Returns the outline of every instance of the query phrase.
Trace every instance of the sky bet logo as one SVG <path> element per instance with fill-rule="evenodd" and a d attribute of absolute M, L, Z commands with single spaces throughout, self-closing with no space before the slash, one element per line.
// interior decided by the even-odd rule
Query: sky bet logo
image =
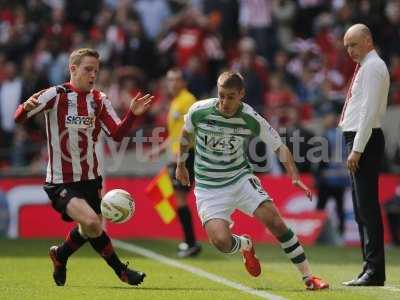
<path fill-rule="evenodd" d="M 85 129 L 86 128 L 90 128 L 94 126 L 94 117 L 88 116 L 81 116 L 71 115 L 67 115 L 65 121 L 65 125 L 66 127 L 75 128 L 81 128 Z"/>

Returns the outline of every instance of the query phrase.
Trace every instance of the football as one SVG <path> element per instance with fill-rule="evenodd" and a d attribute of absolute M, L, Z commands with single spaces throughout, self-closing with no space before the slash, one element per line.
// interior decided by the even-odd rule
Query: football
<path fill-rule="evenodd" d="M 120 189 L 114 189 L 107 192 L 103 197 L 101 203 L 101 211 L 104 218 L 114 223 L 123 223 L 129 220 L 133 216 L 135 209 L 135 204 L 131 194 L 124 190 Z"/>

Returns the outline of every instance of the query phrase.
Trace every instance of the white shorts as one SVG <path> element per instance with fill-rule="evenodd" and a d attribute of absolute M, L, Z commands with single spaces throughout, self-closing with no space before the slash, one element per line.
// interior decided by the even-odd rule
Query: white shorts
<path fill-rule="evenodd" d="M 220 188 L 213 188 L 195 187 L 194 192 L 196 199 L 197 211 L 203 225 L 208 221 L 215 218 L 227 220 L 232 225 L 231 214 L 237 209 L 253 217 L 254 212 L 260 204 L 266 201 L 273 201 L 265 191 L 262 186 L 259 179 L 254 174 L 250 174 L 246 175 L 237 182 L 228 186 Z"/>

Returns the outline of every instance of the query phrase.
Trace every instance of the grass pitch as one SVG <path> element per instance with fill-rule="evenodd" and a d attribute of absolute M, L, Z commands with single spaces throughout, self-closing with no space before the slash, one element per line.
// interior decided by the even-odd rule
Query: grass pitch
<path fill-rule="evenodd" d="M 63 287 L 55 287 L 51 275 L 51 262 L 47 255 L 48 248 L 60 241 L 38 240 L 0 240 L 0 299 L 10 299 L 50 300 L 57 299 L 80 300 L 117 299 L 170 300 L 197 299 L 202 300 L 213 299 L 263 299 L 258 297 L 197 275 L 121 249 L 116 249 L 123 261 L 129 261 L 131 267 L 146 272 L 147 276 L 143 284 L 138 287 L 132 287 L 120 282 L 113 272 L 88 244 L 81 249 L 68 261 L 67 284 Z M 181 263 L 201 269 L 253 289 L 292 300 L 321 300 L 328 299 L 365 300 L 380 299 L 391 300 L 400 299 L 400 249 L 387 249 L 387 276 L 386 287 L 347 288 L 341 285 L 342 281 L 349 280 L 359 272 L 361 267 L 361 254 L 358 248 L 313 247 L 305 249 L 314 273 L 328 281 L 331 286 L 331 290 L 312 292 L 306 291 L 295 268 L 282 252 L 278 246 L 256 245 L 257 256 L 261 259 L 263 271 L 260 277 L 252 278 L 245 272 L 240 255 L 222 255 L 207 244 L 203 244 L 203 252 L 196 258 L 177 260 Z M 156 241 L 136 240 L 127 241 L 168 257 L 175 260 L 176 241 Z"/>

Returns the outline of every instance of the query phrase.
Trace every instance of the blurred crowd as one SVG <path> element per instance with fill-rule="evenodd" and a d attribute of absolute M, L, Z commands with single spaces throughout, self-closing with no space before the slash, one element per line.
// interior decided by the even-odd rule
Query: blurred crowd
<path fill-rule="evenodd" d="M 117 111 L 122 114 L 127 108 L 130 98 L 139 91 L 152 93 L 157 96 L 151 112 L 136 122 L 135 126 L 149 128 L 165 125 L 165 114 L 169 99 L 165 85 L 164 75 L 169 68 L 176 66 L 182 69 L 189 90 L 199 99 L 215 96 L 215 80 L 221 71 L 229 68 L 239 71 L 244 75 L 246 87 L 246 101 L 269 120 L 272 126 L 285 129 L 283 134 L 288 135 L 297 129 L 306 140 L 315 135 L 332 136 L 355 66 L 346 53 L 342 40 L 345 30 L 353 23 L 363 23 L 370 26 L 378 51 L 389 67 L 391 76 L 390 108 L 400 107 L 400 49 L 397 44 L 400 39 L 400 1 L 334 0 L 115 0 L 92 1 L 72 0 L 42 0 L 10 1 L 0 0 L 0 170 L 5 173 L 22 167 L 32 173 L 41 172 L 47 155 L 42 118 L 32 120 L 22 127 L 13 123 L 13 114 L 18 105 L 36 91 L 68 81 L 68 57 L 71 50 L 82 47 L 92 47 L 99 51 L 102 63 L 96 87 L 107 93 Z M 395 142 L 385 165 L 385 171 L 398 171 L 400 164 L 400 147 Z M 300 165 L 302 171 L 310 171 L 310 165 Z M 395 123 L 396 137 L 400 129 Z"/>

